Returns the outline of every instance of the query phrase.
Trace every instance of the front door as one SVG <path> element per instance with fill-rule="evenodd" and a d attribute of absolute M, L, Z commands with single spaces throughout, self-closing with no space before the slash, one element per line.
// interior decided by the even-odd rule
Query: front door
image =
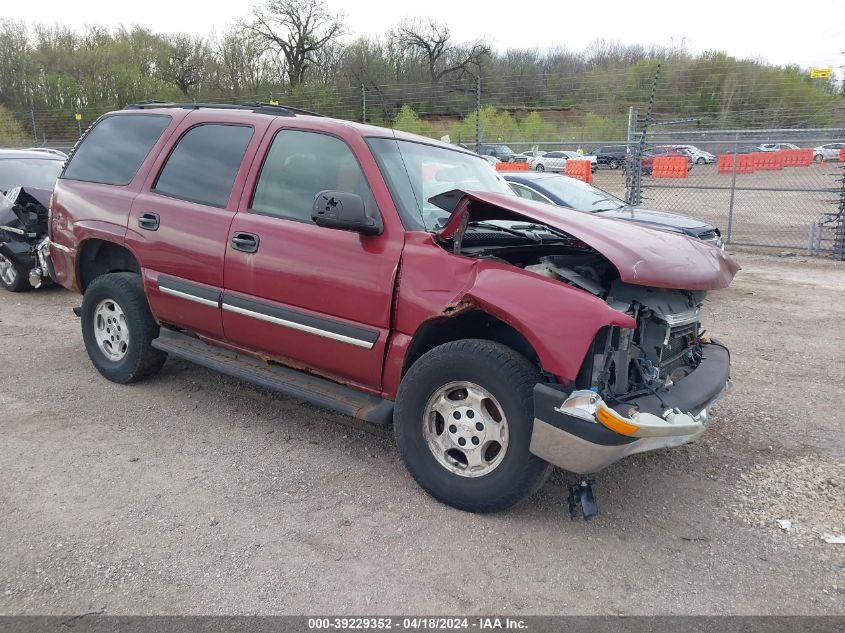
<path fill-rule="evenodd" d="M 290 364 L 375 390 L 380 388 L 385 347 L 390 325 L 394 280 L 405 236 L 394 213 L 390 216 L 379 214 L 379 207 L 392 206 L 386 187 L 359 137 L 358 156 L 344 138 L 306 129 L 294 129 L 289 125 L 268 136 L 266 158 L 250 178 L 250 192 L 245 192 L 238 212 L 232 224 L 226 252 L 222 324 L 227 339 Z M 317 193 L 324 190 L 340 190 L 360 195 L 371 214 L 379 217 L 383 233 L 366 237 L 359 233 L 318 227 L 311 220 L 311 210 Z M 362 163 L 367 165 L 370 178 L 366 178 Z"/>

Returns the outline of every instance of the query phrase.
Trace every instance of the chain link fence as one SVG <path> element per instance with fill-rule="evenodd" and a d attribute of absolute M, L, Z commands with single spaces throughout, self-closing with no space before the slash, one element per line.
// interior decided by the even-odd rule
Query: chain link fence
<path fill-rule="evenodd" d="M 456 143 L 475 149 L 484 144 L 506 145 L 516 153 L 532 151 L 581 150 L 588 155 L 604 145 L 626 145 L 630 154 L 618 170 L 602 164 L 594 176 L 593 184 L 619 197 L 648 208 L 685 214 L 718 227 L 727 245 L 795 251 L 845 260 L 845 195 L 843 179 L 845 164 L 839 161 L 839 151 L 817 149 L 845 141 L 845 127 L 768 129 L 719 129 L 712 120 L 697 118 L 652 120 L 651 106 L 668 98 L 655 88 L 660 84 L 654 76 L 649 104 L 639 104 L 644 116 L 633 106 L 623 113 L 595 115 L 591 121 L 609 132 L 602 137 L 590 131 L 591 110 L 562 107 L 515 108 L 505 105 L 501 94 L 486 94 L 479 79 L 459 91 L 441 86 L 437 91 L 400 91 L 361 86 L 335 97 L 334 105 L 320 106 L 321 95 L 256 95 L 214 100 L 222 102 L 275 102 L 318 111 L 329 116 L 398 127 Z M 34 110 L 14 113 L 33 140 L 22 145 L 49 147 L 69 152 L 79 135 L 105 110 L 101 108 L 86 108 L 76 113 Z M 748 173 L 719 169 L 718 157 L 751 150 L 761 145 L 812 148 L 814 159 L 809 165 Z M 662 178 L 647 168 L 649 152 L 665 146 L 690 148 L 693 163 L 686 178 Z M 845 122 L 845 110 L 835 110 L 835 120 Z M 532 131 L 525 122 L 531 115 L 539 130 Z M 424 111 L 422 107 L 433 100 L 440 106 Z M 60 135 L 49 137 L 45 130 L 51 130 Z M 495 121 L 488 110 L 496 110 Z"/>
<path fill-rule="evenodd" d="M 726 130 L 707 132 L 656 132 L 646 134 L 647 148 L 672 147 L 691 155 L 693 162 L 686 178 L 662 178 L 649 173 L 647 158 L 632 166 L 644 173 L 639 181 L 641 190 L 635 193 L 642 206 L 659 210 L 675 210 L 720 227 L 726 245 L 760 247 L 801 251 L 809 255 L 830 255 L 845 260 L 842 243 L 837 237 L 843 226 L 843 211 L 841 202 L 845 164 L 839 160 L 841 143 L 836 141 L 845 137 L 844 129 L 806 129 L 802 130 Z M 813 150 L 810 164 L 784 166 L 782 160 L 766 160 L 768 152 L 760 151 L 760 147 L 771 150 L 806 148 Z M 754 163 L 754 155 L 763 158 L 750 174 L 736 167 L 741 163 L 732 157 L 749 155 L 747 162 Z"/>

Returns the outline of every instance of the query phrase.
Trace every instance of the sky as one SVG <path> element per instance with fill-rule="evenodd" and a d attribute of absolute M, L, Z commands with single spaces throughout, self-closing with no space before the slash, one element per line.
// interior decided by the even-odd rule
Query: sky
<path fill-rule="evenodd" d="M 800 6 L 784 0 L 705 0 L 697 2 L 594 0 L 586 3 L 575 0 L 547 0 L 543 2 L 521 2 L 493 0 L 424 0 L 420 2 L 374 0 L 325 0 L 331 10 L 344 13 L 347 31 L 352 35 L 381 35 L 403 18 L 432 17 L 448 23 L 457 42 L 482 38 L 497 49 L 560 46 L 577 51 L 599 38 L 630 44 L 664 44 L 684 42 L 691 51 L 722 50 L 741 58 L 761 58 L 773 64 L 797 64 L 803 67 L 845 67 L 845 0 L 815 0 Z M 111 27 L 141 25 L 160 32 L 210 33 L 223 31 L 226 26 L 250 14 L 252 2 L 172 0 L 144 0 L 139 2 L 91 0 L 75 2 L 64 0 L 36 0 L 17 2 L 7 1 L 1 15 L 7 18 L 63 24 L 78 28 L 93 24 Z"/>

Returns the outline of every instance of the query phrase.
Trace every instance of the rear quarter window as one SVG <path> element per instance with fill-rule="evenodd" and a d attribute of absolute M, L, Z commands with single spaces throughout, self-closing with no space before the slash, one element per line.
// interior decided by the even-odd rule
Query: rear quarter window
<path fill-rule="evenodd" d="M 75 150 L 61 178 L 115 185 L 125 185 L 129 184 L 153 147 L 170 123 L 171 117 L 164 115 L 114 115 L 100 120 L 83 139 Z"/>

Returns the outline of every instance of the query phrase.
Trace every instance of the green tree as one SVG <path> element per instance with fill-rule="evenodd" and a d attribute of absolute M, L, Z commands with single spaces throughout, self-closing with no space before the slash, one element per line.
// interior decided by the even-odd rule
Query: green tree
<path fill-rule="evenodd" d="M 0 106 L 0 146 L 13 147 L 30 144 L 31 140 L 21 125 L 7 108 Z"/>
<path fill-rule="evenodd" d="M 408 104 L 402 106 L 394 121 L 393 128 L 399 130 L 421 135 L 431 135 L 431 129 Z"/>
<path fill-rule="evenodd" d="M 532 141 L 542 141 L 551 140 L 555 135 L 554 125 L 544 120 L 538 112 L 534 111 L 526 115 L 519 124 L 520 136 L 519 140 Z"/>

